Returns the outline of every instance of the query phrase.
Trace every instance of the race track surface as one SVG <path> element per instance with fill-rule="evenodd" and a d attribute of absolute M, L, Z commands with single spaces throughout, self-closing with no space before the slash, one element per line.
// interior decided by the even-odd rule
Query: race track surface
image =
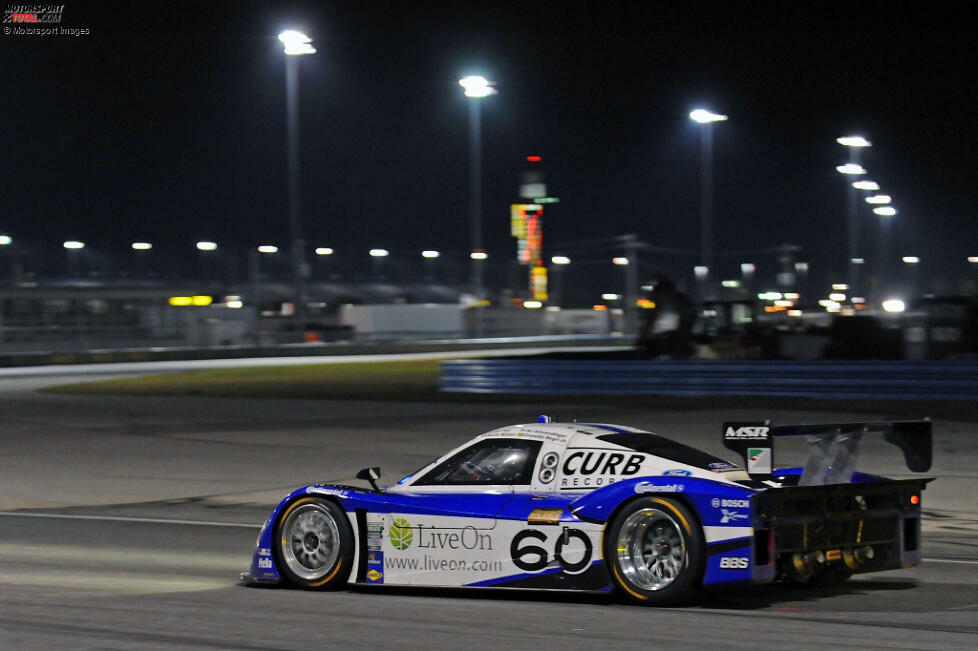
<path fill-rule="evenodd" d="M 378 464 L 391 482 L 474 434 L 504 424 L 533 421 L 538 414 L 643 427 L 725 456 L 718 431 L 722 420 L 770 418 L 779 423 L 859 420 L 888 414 L 751 410 L 677 409 L 597 406 L 430 403 L 85 397 L 34 392 L 42 382 L 27 376 L 0 380 L 0 648 L 51 649 L 109 649 L 506 648 L 510 649 L 759 648 L 974 649 L 978 645 L 978 428 L 974 423 L 935 421 L 935 480 L 925 492 L 924 564 L 914 569 L 855 577 L 841 588 L 814 590 L 772 584 L 709 594 L 695 607 L 649 609 L 627 605 L 606 596 L 474 591 L 362 589 L 323 593 L 241 586 L 237 575 L 249 565 L 252 545 L 268 509 L 293 486 L 324 480 L 351 482 L 357 469 Z M 863 469 L 908 477 L 895 448 L 866 446 Z"/>

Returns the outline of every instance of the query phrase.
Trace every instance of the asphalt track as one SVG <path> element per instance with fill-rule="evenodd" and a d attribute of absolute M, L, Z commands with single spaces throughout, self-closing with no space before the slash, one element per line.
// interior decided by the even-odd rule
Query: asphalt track
<path fill-rule="evenodd" d="M 713 410 L 707 401 L 695 409 L 636 407 L 460 403 L 389 403 L 188 398 L 118 398 L 37 393 L 34 388 L 83 375 L 77 367 L 58 374 L 0 375 L 0 649 L 114 649 L 499 648 L 755 648 L 975 649 L 978 643 L 978 428 L 971 422 L 935 420 L 935 480 L 925 493 L 924 562 L 919 568 L 856 577 L 840 588 L 811 590 L 773 584 L 707 594 L 698 605 L 668 610 L 628 606 L 606 596 L 474 591 L 364 589 L 327 593 L 244 587 L 237 582 L 268 508 L 292 487 L 319 480 L 350 481 L 358 468 L 378 464 L 391 481 L 476 433 L 503 424 L 533 420 L 538 413 L 640 426 L 725 455 L 719 441 L 719 424 L 726 419 L 771 418 L 779 423 L 851 420 L 888 416 L 882 406 L 879 414 L 780 410 Z M 895 448 L 867 443 L 862 468 L 907 477 Z"/>

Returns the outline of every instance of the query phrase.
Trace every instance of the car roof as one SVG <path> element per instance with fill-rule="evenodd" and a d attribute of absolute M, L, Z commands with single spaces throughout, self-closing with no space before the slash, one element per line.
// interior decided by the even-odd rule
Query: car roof
<path fill-rule="evenodd" d="M 566 447 L 601 447 L 616 448 L 621 447 L 598 439 L 599 436 L 617 433 L 635 433 L 652 434 L 647 431 L 625 426 L 600 423 L 531 423 L 502 427 L 480 435 L 475 439 L 494 438 L 519 438 L 533 440 L 539 440 L 556 445 Z"/>

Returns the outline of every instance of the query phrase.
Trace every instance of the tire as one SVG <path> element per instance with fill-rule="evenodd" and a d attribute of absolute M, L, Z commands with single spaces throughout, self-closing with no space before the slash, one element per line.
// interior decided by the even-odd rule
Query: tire
<path fill-rule="evenodd" d="M 605 539 L 605 557 L 615 587 L 630 600 L 641 605 L 658 606 L 674 605 L 688 599 L 699 584 L 705 565 L 705 542 L 701 528 L 690 510 L 678 501 L 656 497 L 641 497 L 625 504 L 609 524 Z"/>
<path fill-rule="evenodd" d="M 283 575 L 289 582 L 301 588 L 322 590 L 339 588 L 345 585 L 352 569 L 354 546 L 353 535 L 346 515 L 338 505 L 331 501 L 314 497 L 304 497 L 293 502 L 285 508 L 279 518 L 275 533 L 274 544 L 276 556 Z"/>

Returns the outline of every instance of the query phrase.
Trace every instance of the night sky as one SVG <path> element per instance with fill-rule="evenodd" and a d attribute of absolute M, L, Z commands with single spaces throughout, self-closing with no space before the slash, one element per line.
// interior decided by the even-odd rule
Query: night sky
<path fill-rule="evenodd" d="M 485 74 L 500 91 L 483 104 L 484 243 L 494 261 L 516 255 L 508 215 L 528 153 L 542 155 L 550 193 L 561 200 L 545 217 L 545 251 L 601 264 L 612 254 L 586 242 L 633 232 L 647 243 L 680 253 L 642 252 L 643 274 L 662 268 L 689 275 L 699 245 L 700 129 L 686 115 L 700 104 L 730 116 L 714 128 L 715 248 L 721 275 L 732 275 L 744 260 L 773 269 L 774 254 L 746 253 L 790 242 L 804 247 L 799 256 L 821 272 L 845 258 L 845 179 L 833 169 L 849 156 L 834 138 L 856 132 L 874 142 L 861 161 L 894 201 L 894 255 L 920 255 L 929 274 L 953 276 L 967 271 L 966 256 L 978 254 L 975 102 L 976 22 L 953 5 L 888 2 L 382 2 L 370 0 L 309 3 L 66 3 L 61 27 L 87 28 L 91 34 L 49 37 L 4 33 L 0 39 L 0 114 L 3 126 L 0 227 L 37 262 L 62 255 L 61 241 L 77 238 L 105 256 L 126 256 L 132 240 L 153 241 L 155 255 L 177 267 L 196 254 L 193 242 L 206 238 L 241 252 L 260 243 L 288 244 L 284 56 L 276 36 L 284 27 L 304 30 L 319 52 L 300 61 L 303 223 L 308 244 L 359 255 L 375 245 L 410 258 L 431 247 L 461 259 L 469 247 L 467 106 L 457 79 L 466 74 Z M 877 217 L 862 203 L 862 256 L 876 255 Z"/>

